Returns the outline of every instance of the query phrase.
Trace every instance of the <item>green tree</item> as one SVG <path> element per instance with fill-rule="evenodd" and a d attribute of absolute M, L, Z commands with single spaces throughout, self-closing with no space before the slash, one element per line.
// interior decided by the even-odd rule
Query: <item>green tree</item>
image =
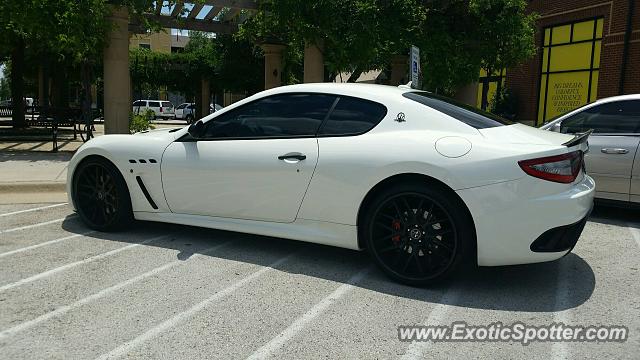
<path fill-rule="evenodd" d="M 152 6 L 153 0 L 20 0 L 22 1 L 0 1 L 0 60 L 11 59 L 13 65 L 11 69 L 11 85 L 14 104 L 18 104 L 24 95 L 25 52 L 41 59 L 46 69 L 52 62 L 80 67 L 84 93 L 83 107 L 86 114 L 91 102 L 89 87 L 93 77 L 91 70 L 102 57 L 102 52 L 107 41 L 107 37 L 112 25 L 108 18 L 112 6 L 128 6 L 133 17 L 144 26 L 153 27 L 141 14 Z M 13 117 L 13 127 L 25 127 L 24 110 L 21 106 L 14 106 Z M 40 99 L 42 104 L 47 105 L 47 99 Z"/>
<path fill-rule="evenodd" d="M 331 76 L 344 71 L 352 72 L 352 79 L 357 78 L 362 71 L 387 68 L 393 55 L 406 54 L 412 44 L 419 46 L 421 51 L 425 88 L 451 93 L 461 85 L 477 80 L 480 68 L 490 67 L 494 69 L 515 65 L 533 54 L 534 15 L 525 15 L 526 0 L 322 0 L 316 1 L 294 0 L 262 0 L 260 12 L 241 27 L 240 35 L 257 43 L 262 41 L 281 42 L 289 46 L 284 59 L 295 60 L 301 59 L 300 53 L 304 42 L 323 43 L 325 63 Z"/>
<path fill-rule="evenodd" d="M 538 15 L 525 13 L 526 4 L 525 0 L 472 0 L 469 7 L 471 20 L 481 31 L 474 32 L 472 39 L 476 41 L 478 55 L 480 59 L 480 67 L 485 70 L 488 76 L 507 68 L 512 67 L 533 56 L 536 51 L 534 39 L 535 33 L 535 22 Z M 488 103 L 487 94 L 488 88 L 486 85 L 483 89 L 482 99 L 484 106 Z"/>

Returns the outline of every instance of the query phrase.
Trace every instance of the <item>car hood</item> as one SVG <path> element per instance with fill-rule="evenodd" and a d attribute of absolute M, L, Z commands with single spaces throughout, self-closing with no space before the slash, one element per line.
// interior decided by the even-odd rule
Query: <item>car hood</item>
<path fill-rule="evenodd" d="M 481 129 L 479 131 L 483 136 L 489 140 L 500 143 L 517 144 L 550 145 L 561 145 L 573 139 L 574 135 L 565 134 L 549 131 L 542 130 L 522 124 L 515 124 L 507 126 L 503 126 Z"/>

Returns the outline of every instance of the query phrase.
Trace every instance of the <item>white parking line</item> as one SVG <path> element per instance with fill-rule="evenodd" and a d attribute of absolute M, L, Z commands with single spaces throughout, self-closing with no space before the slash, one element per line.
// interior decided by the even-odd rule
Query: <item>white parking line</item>
<path fill-rule="evenodd" d="M 0 258 L 19 253 L 35 249 L 41 247 L 50 245 L 74 238 L 89 235 L 96 232 L 94 231 L 90 231 L 80 234 L 76 234 L 45 242 L 10 251 L 4 253 L 0 253 Z"/>
<path fill-rule="evenodd" d="M 62 271 L 84 264 L 107 257 L 138 246 L 150 243 L 169 236 L 170 235 L 163 235 L 161 236 L 152 238 L 139 243 L 135 243 L 100 254 L 78 261 L 61 266 L 23 279 L 0 287 L 0 292 L 38 280 L 45 278 Z"/>
<path fill-rule="evenodd" d="M 635 240 L 635 241 L 640 248 L 640 231 L 631 224 L 628 224 L 628 228 Z"/>
<path fill-rule="evenodd" d="M 568 272 L 570 267 L 566 264 L 567 260 L 565 257 L 558 262 L 558 272 L 556 289 L 555 306 L 556 310 L 553 315 L 555 323 L 569 324 L 570 318 L 569 309 L 565 310 L 559 310 L 566 308 L 570 298 Z M 569 359 L 569 350 L 566 342 L 560 342 L 556 341 L 551 343 L 551 359 Z"/>
<path fill-rule="evenodd" d="M 441 325 L 443 321 L 452 307 L 451 304 L 455 303 L 460 296 L 460 292 L 457 290 L 448 290 L 439 300 L 440 304 L 435 307 L 430 313 L 424 325 Z M 400 358 L 404 360 L 423 359 L 425 350 L 433 343 L 428 341 L 414 341 L 408 348 L 406 353 Z"/>
<path fill-rule="evenodd" d="M 125 343 L 111 351 L 98 357 L 97 359 L 111 359 L 118 358 L 124 355 L 129 351 L 149 340 L 155 338 L 165 331 L 176 326 L 185 321 L 214 302 L 223 298 L 231 294 L 246 284 L 290 259 L 295 254 L 290 254 L 256 271 L 227 287 L 217 292 L 210 297 L 195 305 L 187 310 L 176 315 L 154 327 L 137 337 Z"/>
<path fill-rule="evenodd" d="M 151 270 L 102 290 L 87 297 L 81 299 L 69 305 L 63 306 L 33 319 L 22 323 L 18 325 L 0 332 L 0 341 L 17 333 L 24 331 L 52 318 L 60 316 L 72 310 L 111 294 L 118 290 L 176 266 L 186 262 L 183 260 L 176 260 L 155 268 Z M 230 240 L 212 247 L 205 249 L 200 252 L 193 255 L 188 259 L 192 259 L 217 250 L 230 243 Z"/>
<path fill-rule="evenodd" d="M 0 214 L 0 217 L 2 217 L 20 214 L 30 212 L 36 211 L 53 208 L 63 206 L 69 204 L 65 202 L 66 203 L 63 203 L 51 205 L 40 207 L 23 210 L 11 212 L 9 213 Z"/>
<path fill-rule="evenodd" d="M 76 216 L 74 213 L 73 215 L 69 215 L 68 217 L 52 220 L 40 223 L 29 225 L 19 227 L 5 230 L 0 230 L 0 234 L 2 234 L 14 232 L 33 228 L 47 225 L 55 223 L 64 221 L 65 219 L 74 217 Z"/>
<path fill-rule="evenodd" d="M 250 355 L 247 359 L 264 359 L 270 356 L 283 345 L 299 333 L 307 324 L 320 315 L 330 306 L 336 301 L 353 289 L 355 284 L 362 280 L 371 270 L 371 266 L 360 271 L 350 278 L 347 282 L 340 286 L 330 294 L 323 299 L 304 314 L 298 318 L 286 329 L 260 348 Z"/>

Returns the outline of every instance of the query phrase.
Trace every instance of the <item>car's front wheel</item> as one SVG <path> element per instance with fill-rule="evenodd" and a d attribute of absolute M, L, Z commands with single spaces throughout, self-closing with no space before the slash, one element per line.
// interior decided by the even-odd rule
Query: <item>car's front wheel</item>
<path fill-rule="evenodd" d="M 467 212 L 449 193 L 439 187 L 420 184 L 408 184 L 390 187 L 377 196 L 370 205 L 365 219 L 363 232 L 368 250 L 373 259 L 387 275 L 403 283 L 415 286 L 424 286 L 440 280 L 453 272 L 469 254 L 474 240 L 473 224 Z"/>
<path fill-rule="evenodd" d="M 73 198 L 78 214 L 85 224 L 93 229 L 101 231 L 111 231 L 121 229 L 133 219 L 129 192 L 125 181 L 117 168 L 111 163 L 105 159 L 96 157 L 84 160 L 76 169 L 73 179 Z"/>

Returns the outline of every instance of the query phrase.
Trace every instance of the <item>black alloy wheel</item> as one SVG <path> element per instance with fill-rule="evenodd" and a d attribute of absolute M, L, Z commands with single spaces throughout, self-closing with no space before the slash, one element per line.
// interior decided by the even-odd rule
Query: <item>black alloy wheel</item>
<path fill-rule="evenodd" d="M 410 285 L 419 286 L 430 284 L 445 277 L 453 271 L 467 252 L 472 239 L 471 223 L 467 215 L 451 198 L 436 190 L 413 186 L 403 186 L 403 190 L 388 191 L 373 202 L 365 234 L 368 249 L 374 260 L 386 274 L 399 281 Z"/>
<path fill-rule="evenodd" d="M 84 161 L 78 166 L 74 174 L 73 191 L 73 199 L 80 218 L 91 228 L 100 231 L 107 231 L 119 229 L 132 219 L 131 204 L 127 187 L 125 182 L 117 168 L 105 159 L 93 158 Z"/>

